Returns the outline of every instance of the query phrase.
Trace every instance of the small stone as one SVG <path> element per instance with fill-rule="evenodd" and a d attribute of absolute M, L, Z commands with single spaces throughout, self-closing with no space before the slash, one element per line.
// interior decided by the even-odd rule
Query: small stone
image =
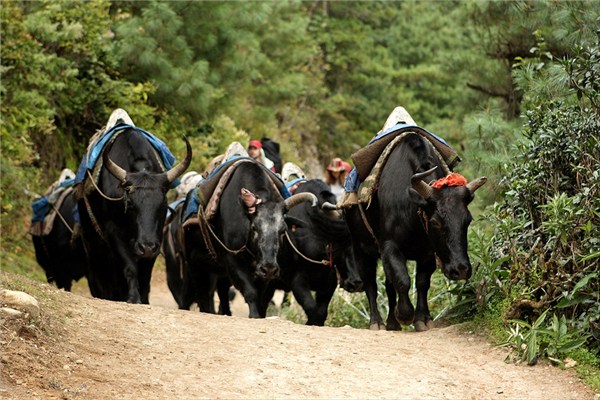
<path fill-rule="evenodd" d="M 0 304 L 19 310 L 22 310 L 30 314 L 34 318 L 39 316 L 40 310 L 39 305 L 36 299 L 32 296 L 26 293 L 22 292 L 3 289 L 4 290 L 0 290 Z"/>
<path fill-rule="evenodd" d="M 74 362 L 77 364 L 83 364 L 83 360 L 79 359 L 78 359 Z"/>
<path fill-rule="evenodd" d="M 7 320 L 12 319 L 16 319 L 20 318 L 24 315 L 22 312 L 12 308 L 7 307 L 4 307 L 0 308 L 0 314 L 2 317 L 2 319 L 6 319 Z"/>

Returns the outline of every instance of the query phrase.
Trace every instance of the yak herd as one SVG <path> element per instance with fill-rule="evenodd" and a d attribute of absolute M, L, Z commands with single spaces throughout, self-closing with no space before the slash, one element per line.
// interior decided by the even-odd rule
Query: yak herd
<path fill-rule="evenodd" d="M 427 299 L 431 276 L 437 265 L 450 280 L 467 280 L 472 274 L 467 248 L 467 230 L 472 218 L 467 207 L 486 178 L 468 181 L 451 170 L 459 158 L 442 139 L 419 127 L 399 108 L 393 112 L 382 130 L 360 151 L 352 156 L 355 166 L 346 183 L 346 196 L 339 202 L 322 180 L 275 173 L 247 155 L 242 146 L 234 142 L 225 154 L 215 158 L 207 170 L 189 186 L 179 180 L 191 164 L 193 150 L 186 138 L 186 157 L 178 164 L 163 141 L 136 126 L 123 109 L 114 110 L 106 126 L 94 135 L 75 177 L 63 177 L 33 204 L 31 232 L 38 262 L 44 268 L 48 281 L 70 291 L 72 282 L 86 275 L 92 297 L 148 304 L 152 269 L 159 253 L 165 257 L 168 286 L 180 309 L 189 309 L 194 302 L 202 312 L 230 315 L 230 287 L 237 288 L 248 305 L 250 318 L 263 318 L 276 289 L 291 292 L 306 313 L 308 325 L 324 325 L 330 301 L 338 285 L 350 292 L 364 291 L 370 305 L 370 329 L 398 330 L 403 325 L 413 325 L 418 332 L 433 327 Z M 376 268 L 381 259 L 390 311 L 385 324 L 377 308 Z M 407 259 L 416 261 L 416 308 L 408 295 L 412 283 L 407 269 Z M 179 199 L 169 204 L 170 189 L 178 187 Z M 215 292 L 220 304 L 215 308 Z"/>

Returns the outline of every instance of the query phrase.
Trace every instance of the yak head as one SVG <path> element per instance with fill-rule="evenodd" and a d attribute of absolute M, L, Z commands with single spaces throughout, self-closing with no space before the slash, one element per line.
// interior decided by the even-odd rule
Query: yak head
<path fill-rule="evenodd" d="M 114 234 L 127 235 L 136 258 L 154 258 L 159 254 L 163 228 L 167 207 L 167 201 L 166 194 L 170 187 L 172 182 L 185 172 L 191 162 L 192 150 L 188 140 L 184 137 L 187 150 L 186 158 L 166 172 L 156 173 L 151 171 L 150 167 L 146 168 L 142 165 L 136 165 L 135 172 L 126 170 L 117 164 L 107 155 L 104 160 L 106 168 L 119 182 L 119 187 L 121 192 L 125 210 L 124 214 L 114 216 L 115 224 L 121 228 Z M 138 159 L 137 164 L 144 163 Z"/>
<path fill-rule="evenodd" d="M 336 206 L 336 197 L 324 182 L 318 179 L 312 179 L 301 185 L 297 193 L 310 190 L 316 193 L 320 206 L 309 209 L 305 207 L 305 211 L 311 224 L 312 236 L 314 243 L 324 243 L 328 252 L 327 256 L 331 263 L 330 267 L 335 268 L 340 286 L 349 292 L 361 291 L 363 286 L 355 256 L 350 231 L 343 214 Z"/>
<path fill-rule="evenodd" d="M 451 174 L 431 184 L 424 183 L 423 179 L 434 172 L 437 166 L 430 170 L 412 175 L 410 193 L 412 200 L 419 206 L 423 225 L 435 254 L 445 276 L 452 280 L 468 280 L 472 273 L 472 269 L 468 254 L 467 230 L 472 218 L 467 205 L 473 200 L 475 191 L 485 183 L 487 179 L 483 176 L 469 183 L 459 174 Z"/>
<path fill-rule="evenodd" d="M 277 257 L 281 243 L 287 228 L 285 220 L 285 215 L 289 209 L 305 201 L 309 201 L 316 206 L 317 199 L 313 194 L 305 193 L 292 196 L 284 201 L 265 201 L 247 189 L 241 188 L 241 200 L 250 221 L 250 228 L 247 245 L 254 258 L 254 269 L 257 277 L 263 279 L 273 279 L 278 277 L 280 272 Z"/>

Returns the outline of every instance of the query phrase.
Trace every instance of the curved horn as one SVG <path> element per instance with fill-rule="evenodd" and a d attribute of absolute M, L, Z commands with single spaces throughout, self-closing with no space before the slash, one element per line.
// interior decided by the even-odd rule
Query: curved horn
<path fill-rule="evenodd" d="M 487 181 L 487 178 L 485 177 L 480 177 L 472 181 L 467 184 L 467 188 L 473 193 L 480 187 L 484 185 Z"/>
<path fill-rule="evenodd" d="M 107 156 L 105 160 L 105 165 L 108 171 L 116 178 L 121 182 L 125 182 L 127 173 L 127 171 L 122 168 L 115 163 Z"/>
<path fill-rule="evenodd" d="M 337 206 L 329 202 L 325 202 L 321 205 L 321 209 L 322 209 L 326 211 L 335 211 L 337 210 Z"/>
<path fill-rule="evenodd" d="M 284 201 L 286 207 L 289 209 L 303 202 L 308 201 L 312 202 L 311 206 L 313 207 L 317 205 L 318 201 L 317 197 L 313 193 L 306 192 L 302 193 L 295 194 Z"/>
<path fill-rule="evenodd" d="M 166 172 L 167 180 L 171 183 L 180 176 L 184 173 L 191 163 L 192 155 L 192 149 L 190 143 L 185 135 L 182 137 L 186 144 L 186 151 L 187 151 L 185 159 L 178 164 L 173 167 L 168 171 Z"/>
<path fill-rule="evenodd" d="M 411 184 L 414 190 L 416 190 L 424 199 L 428 199 L 432 196 L 433 192 L 433 188 L 422 180 L 424 178 L 434 172 L 437 168 L 437 166 L 426 171 L 419 173 L 414 174 L 411 178 Z"/>
<path fill-rule="evenodd" d="M 325 213 L 328 217 L 335 219 L 340 219 L 343 217 L 342 213 L 337 207 L 337 206 L 329 202 L 324 202 L 321 206 L 321 208 Z"/>

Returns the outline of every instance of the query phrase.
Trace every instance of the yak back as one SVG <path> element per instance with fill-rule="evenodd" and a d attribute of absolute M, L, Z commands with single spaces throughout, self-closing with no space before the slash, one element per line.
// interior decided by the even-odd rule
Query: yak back
<path fill-rule="evenodd" d="M 345 242 L 350 243 L 350 232 L 346 221 L 341 217 L 336 217 L 321 209 L 320 207 L 324 202 L 328 202 L 332 204 L 336 204 L 336 197 L 330 190 L 328 185 L 320 179 L 313 179 L 307 181 L 298 187 L 295 193 L 309 192 L 315 194 L 318 199 L 318 207 L 312 207 L 307 203 L 294 208 L 287 214 L 290 216 L 306 223 L 311 232 L 315 235 L 318 240 L 329 242 Z"/>
<path fill-rule="evenodd" d="M 386 216 L 380 219 L 380 229 L 388 233 L 392 232 L 398 235 L 397 239 L 413 239 L 408 242 L 415 243 L 419 237 L 425 238 L 425 233 L 418 215 L 418 205 L 411 200 L 409 193 L 412 176 L 416 173 L 427 171 L 435 166 L 439 167 L 426 179 L 435 180 L 444 176 L 444 170 L 440 161 L 434 152 L 431 145 L 427 143 L 425 139 L 417 135 L 409 135 L 393 150 L 382 170 L 377 191 L 377 207 L 379 216 Z"/>
<path fill-rule="evenodd" d="M 143 134 L 133 129 L 129 128 L 119 133 L 109 147 L 105 151 L 105 156 L 109 158 L 120 167 L 127 171 L 128 184 L 133 186 L 137 189 L 144 188 L 160 188 L 166 193 L 169 187 L 169 183 L 164 173 L 164 168 L 158 154 Z M 120 182 L 105 168 L 102 168 L 100 182 L 101 188 L 106 195 L 113 197 L 120 197 L 124 192 L 119 187 Z M 136 173 L 134 176 L 130 173 Z"/>

